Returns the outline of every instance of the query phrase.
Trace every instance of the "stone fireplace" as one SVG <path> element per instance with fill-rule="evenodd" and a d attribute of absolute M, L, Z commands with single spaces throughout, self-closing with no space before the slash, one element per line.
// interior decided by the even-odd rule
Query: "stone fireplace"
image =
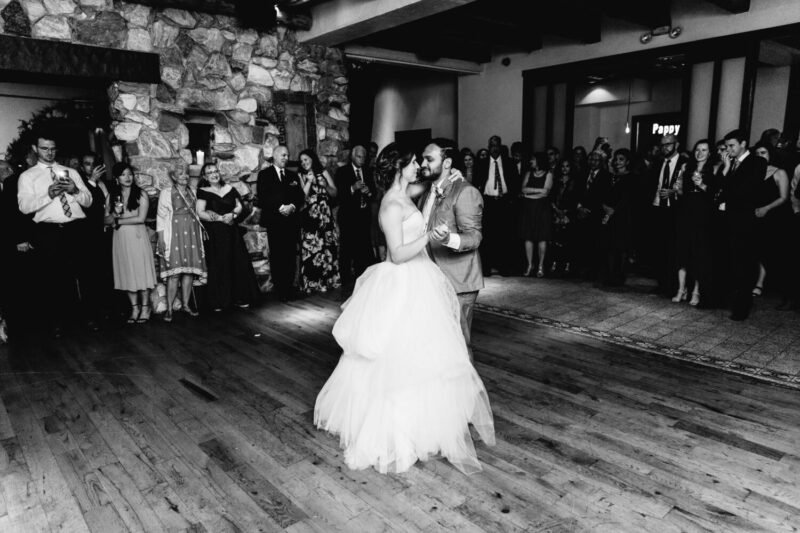
<path fill-rule="evenodd" d="M 316 148 L 324 165 L 332 168 L 347 155 L 349 104 L 347 100 L 347 79 L 341 52 L 337 49 L 299 44 L 293 31 L 280 26 L 265 33 L 242 27 L 234 17 L 169 9 L 159 9 L 137 4 L 105 0 L 0 0 L 2 19 L 0 33 L 122 50 L 150 53 L 158 55 L 158 79 L 150 83 L 138 83 L 123 79 L 110 80 L 108 91 L 112 122 L 107 126 L 111 142 L 121 146 L 138 172 L 153 176 L 157 189 L 169 186 L 168 173 L 198 162 L 196 151 L 190 150 L 190 125 L 204 124 L 208 129 L 205 159 L 217 157 L 222 174 L 233 182 L 257 169 L 260 154 L 267 159 L 278 144 L 289 143 L 293 159 L 301 146 Z"/>

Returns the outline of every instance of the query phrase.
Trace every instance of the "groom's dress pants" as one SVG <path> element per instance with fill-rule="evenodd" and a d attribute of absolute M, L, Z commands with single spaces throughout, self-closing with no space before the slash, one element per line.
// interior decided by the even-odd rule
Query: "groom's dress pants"
<path fill-rule="evenodd" d="M 469 355 L 470 361 L 473 362 L 473 356 L 471 346 L 471 326 L 472 322 L 474 305 L 478 295 L 478 291 L 472 291 L 474 292 L 458 293 L 457 295 L 460 305 L 460 323 L 463 335 L 465 339 Z"/>

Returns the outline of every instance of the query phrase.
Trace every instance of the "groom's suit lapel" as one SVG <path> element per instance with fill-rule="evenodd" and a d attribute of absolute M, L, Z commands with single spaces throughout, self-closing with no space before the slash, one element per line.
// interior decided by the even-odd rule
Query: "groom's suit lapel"
<path fill-rule="evenodd" d="M 436 211 L 448 195 L 455 182 L 448 179 L 442 183 L 442 194 L 434 199 L 434 202 L 431 210 L 431 214 L 427 223 L 427 231 L 431 230 L 436 218 Z M 435 194 L 434 186 L 432 184 L 427 194 Z"/>

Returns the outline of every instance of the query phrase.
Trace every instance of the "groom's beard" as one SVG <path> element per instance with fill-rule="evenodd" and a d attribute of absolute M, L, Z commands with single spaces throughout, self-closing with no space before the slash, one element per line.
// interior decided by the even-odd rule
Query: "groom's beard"
<path fill-rule="evenodd" d="M 417 176 L 417 182 L 414 183 L 435 182 L 440 178 L 442 173 L 441 170 L 435 174 L 431 172 L 427 175 L 421 168 Z"/>

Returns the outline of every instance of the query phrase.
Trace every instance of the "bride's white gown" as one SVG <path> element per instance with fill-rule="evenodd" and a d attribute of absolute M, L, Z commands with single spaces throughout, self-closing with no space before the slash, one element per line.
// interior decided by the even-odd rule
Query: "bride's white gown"
<path fill-rule="evenodd" d="M 424 251 L 401 265 L 388 261 L 372 266 L 357 280 L 354 292 L 343 306 L 343 312 L 333 327 L 333 335 L 343 350 L 339 363 L 317 397 L 314 420 L 318 427 L 339 435 L 346 463 L 350 468 L 361 469 L 372 466 L 382 473 L 407 471 L 416 461 L 440 453 L 464 473 L 481 471 L 468 427 L 472 423 L 485 443 L 494 444 L 493 418 L 486 390 L 470 361 L 460 326 L 458 300 L 450 282 Z M 422 214 L 417 211 L 403 221 L 404 244 L 417 239 L 425 230 Z"/>

